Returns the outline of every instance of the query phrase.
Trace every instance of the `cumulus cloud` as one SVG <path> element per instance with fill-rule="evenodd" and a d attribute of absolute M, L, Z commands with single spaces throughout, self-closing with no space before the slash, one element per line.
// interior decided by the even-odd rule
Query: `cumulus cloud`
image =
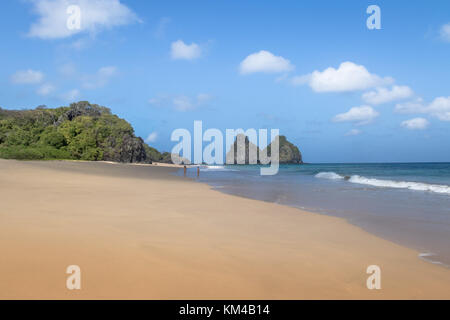
<path fill-rule="evenodd" d="M 450 23 L 447 23 L 441 27 L 440 33 L 441 39 L 445 41 L 450 42 Z"/>
<path fill-rule="evenodd" d="M 46 96 L 53 92 L 55 89 L 55 88 L 52 84 L 46 83 L 39 87 L 36 92 L 37 92 L 37 94 L 42 96 Z"/>
<path fill-rule="evenodd" d="M 155 98 L 150 99 L 149 102 L 152 105 L 162 107 L 170 107 L 178 111 L 182 111 L 182 112 L 194 110 L 208 103 L 212 98 L 210 94 L 201 93 L 194 97 L 190 97 L 185 95 L 167 96 L 162 96 Z"/>
<path fill-rule="evenodd" d="M 83 76 L 83 87 L 87 89 L 94 89 L 98 88 L 103 87 L 108 83 L 111 78 L 117 74 L 117 68 L 114 66 L 108 66 L 100 68 L 94 75 Z"/>
<path fill-rule="evenodd" d="M 450 121 L 450 96 L 448 97 L 439 97 L 433 100 L 434 101 L 425 108 L 425 112 L 430 114 L 438 118 L 439 120 L 444 121 Z"/>
<path fill-rule="evenodd" d="M 362 106 L 358 107 L 353 107 L 347 112 L 336 115 L 333 119 L 333 122 L 353 122 L 358 125 L 362 125 L 370 123 L 374 119 L 379 116 L 379 113 L 369 106 Z"/>
<path fill-rule="evenodd" d="M 428 120 L 424 118 L 414 118 L 412 119 L 403 121 L 401 124 L 402 127 L 412 130 L 423 130 L 427 128 L 429 124 Z"/>
<path fill-rule="evenodd" d="M 376 88 L 375 90 L 367 92 L 362 95 L 362 99 L 367 103 L 376 105 L 390 102 L 405 99 L 412 97 L 414 93 L 412 89 L 407 86 L 400 86 L 394 85 L 390 90 L 386 88 L 382 87 Z"/>
<path fill-rule="evenodd" d="M 434 99 L 430 104 L 426 105 L 421 98 L 415 101 L 396 105 L 395 112 L 408 114 L 416 113 L 429 114 L 437 118 L 442 121 L 450 121 L 450 96 L 448 97 L 439 97 Z"/>
<path fill-rule="evenodd" d="M 145 142 L 150 143 L 152 143 L 156 141 L 158 136 L 158 133 L 157 132 L 153 132 L 148 135 L 148 136 L 145 140 Z"/>
<path fill-rule="evenodd" d="M 15 84 L 37 84 L 42 82 L 44 78 L 44 74 L 42 72 L 29 69 L 27 70 L 21 71 L 17 71 L 16 73 L 11 76 L 11 82 Z"/>
<path fill-rule="evenodd" d="M 342 62 L 338 68 L 329 67 L 323 71 L 314 70 L 311 74 L 294 77 L 291 82 L 296 85 L 308 84 L 315 92 L 345 92 L 362 90 L 392 84 L 394 80 L 389 77 L 382 78 L 375 74 L 370 73 L 364 66 L 356 64 L 352 62 Z"/>
<path fill-rule="evenodd" d="M 293 70 L 294 66 L 290 62 L 290 61 L 280 56 L 276 56 L 270 52 L 263 50 L 259 51 L 259 52 L 251 54 L 244 59 L 240 65 L 240 74 L 247 74 L 259 72 L 270 73 L 274 73 L 287 72 Z"/>
<path fill-rule="evenodd" d="M 357 129 L 352 129 L 345 134 L 347 136 L 354 136 L 359 135 L 363 132 L 361 130 Z"/>
<path fill-rule="evenodd" d="M 180 40 L 173 42 L 171 45 L 171 55 L 172 59 L 178 59 L 191 60 L 199 58 L 201 55 L 201 49 L 199 45 L 195 43 L 189 44 L 191 45 L 186 44 L 181 40 Z"/>
<path fill-rule="evenodd" d="M 32 24 L 29 31 L 29 36 L 44 39 L 49 39 L 66 38 L 78 33 L 89 33 L 94 34 L 102 30 L 125 25 L 139 21 L 136 14 L 119 0 L 29 0 L 33 6 L 33 11 L 39 18 Z M 67 9 L 74 4 L 80 8 L 81 20 L 80 28 L 68 28 L 68 20 L 71 15 Z"/>

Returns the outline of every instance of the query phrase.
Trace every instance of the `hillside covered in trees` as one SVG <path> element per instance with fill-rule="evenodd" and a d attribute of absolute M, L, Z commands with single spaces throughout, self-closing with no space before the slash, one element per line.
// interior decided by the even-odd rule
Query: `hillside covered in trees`
<path fill-rule="evenodd" d="M 111 113 L 110 109 L 87 102 L 78 102 L 66 107 L 51 109 L 42 106 L 32 110 L 10 110 L 0 109 L 0 158 L 30 160 L 65 159 L 99 161 L 99 160 L 130 163 L 134 162 L 149 163 L 153 161 L 162 162 L 170 162 L 170 153 L 161 154 L 158 150 L 145 144 L 142 138 L 135 136 L 133 127 L 126 121 Z"/>

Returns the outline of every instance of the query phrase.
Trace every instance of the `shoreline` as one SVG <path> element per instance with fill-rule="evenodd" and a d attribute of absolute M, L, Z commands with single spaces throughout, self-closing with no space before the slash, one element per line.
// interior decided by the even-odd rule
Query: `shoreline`
<path fill-rule="evenodd" d="M 26 162 L 0 159 L 0 179 L 6 182 L 0 187 L 7 200 L 4 211 L 0 213 L 0 251 L 5 259 L 0 265 L 0 299 L 118 299 L 404 299 L 409 298 L 450 299 L 450 273 L 448 269 L 420 260 L 418 252 L 373 235 L 341 218 L 309 212 L 288 206 L 226 194 L 205 183 L 200 183 L 172 174 L 180 167 L 114 165 L 84 162 Z M 70 292 L 65 287 L 65 266 L 78 261 L 84 273 L 83 289 L 79 292 Z M 369 290 L 365 287 L 367 276 L 366 267 L 373 264 L 380 265 L 382 272 L 382 290 Z"/>
<path fill-rule="evenodd" d="M 347 218 L 332 214 L 328 210 L 321 212 L 317 210 L 310 208 L 304 208 L 293 205 L 271 202 L 273 201 L 268 200 L 253 198 L 249 196 L 246 196 L 235 193 L 223 191 L 222 187 L 216 187 L 206 182 L 194 181 L 200 183 L 206 184 L 211 187 L 211 190 L 224 194 L 245 199 L 260 201 L 267 203 L 271 203 L 280 205 L 317 215 L 336 218 L 341 219 L 347 223 L 361 230 L 386 241 L 388 241 L 400 246 L 416 251 L 418 259 L 431 264 L 437 266 L 450 270 L 450 265 L 438 260 L 431 259 L 437 254 L 430 252 L 421 251 L 411 245 L 408 245 L 382 236 L 359 225 L 350 221 Z"/>
<path fill-rule="evenodd" d="M 447 195 L 432 192 L 428 190 L 410 190 L 359 184 L 344 180 L 345 175 L 368 177 L 393 181 L 422 181 L 428 179 L 421 173 L 416 177 L 392 176 L 389 171 L 392 164 L 380 167 L 345 165 L 347 166 L 313 165 L 299 169 L 294 166 L 280 167 L 279 177 L 261 178 L 251 166 L 236 168 L 225 166 L 221 168 L 206 169 L 198 181 L 208 183 L 213 189 L 223 193 L 252 199 L 281 204 L 318 214 L 342 218 L 349 223 L 381 238 L 415 250 L 419 253 L 419 258 L 434 264 L 439 264 L 448 268 L 450 264 L 450 250 L 448 246 L 450 231 L 448 227 L 448 206 L 450 199 Z M 425 168 L 432 178 L 437 167 Z M 397 167 L 401 172 L 409 169 L 409 167 Z M 444 167 L 449 167 L 449 162 Z M 428 183 L 439 183 L 434 181 Z"/>

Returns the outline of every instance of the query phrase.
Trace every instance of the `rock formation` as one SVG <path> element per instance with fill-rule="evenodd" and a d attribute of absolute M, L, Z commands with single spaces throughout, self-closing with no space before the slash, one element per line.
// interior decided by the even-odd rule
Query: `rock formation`
<path fill-rule="evenodd" d="M 302 159 L 302 155 L 298 148 L 293 144 L 287 140 L 288 139 L 284 136 L 279 136 L 279 163 L 284 164 L 301 164 L 303 163 Z M 268 157 L 269 156 L 271 156 L 271 150 L 272 144 L 270 144 L 266 149 Z"/>
<path fill-rule="evenodd" d="M 242 134 L 239 134 L 226 156 L 226 164 L 254 164 L 265 163 L 261 158 L 265 151 L 269 158 L 270 157 L 273 143 L 269 144 L 262 152 L 258 147 L 249 141 L 248 137 Z M 279 163 L 284 164 L 302 164 L 302 154 L 296 146 L 287 140 L 285 136 L 279 136 Z M 238 155 L 238 144 L 244 142 L 245 147 L 243 150 L 242 154 Z M 252 154 L 253 158 L 251 159 Z"/>
<path fill-rule="evenodd" d="M 259 163 L 258 159 L 260 150 L 257 146 L 249 141 L 248 137 L 243 134 L 238 134 L 232 146 L 226 155 L 226 164 L 255 164 Z M 238 145 L 242 145 L 245 147 L 239 150 Z"/>

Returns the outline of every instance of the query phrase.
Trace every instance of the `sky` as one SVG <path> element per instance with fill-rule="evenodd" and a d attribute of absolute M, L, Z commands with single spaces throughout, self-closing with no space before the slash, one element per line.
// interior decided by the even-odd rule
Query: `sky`
<path fill-rule="evenodd" d="M 87 101 L 105 106 L 132 124 L 137 134 L 159 150 L 169 151 L 177 144 L 169 139 L 174 129 L 185 128 L 192 132 L 194 120 L 202 120 L 204 129 L 277 129 L 301 149 L 305 162 L 450 162 L 450 1 L 344 1 L 204 0 L 194 1 L 94 0 L 11 0 L 0 3 L 0 107 L 7 109 L 28 109 L 43 105 L 50 107 L 66 106 L 75 101 Z M 380 15 L 375 11 L 366 12 L 370 5 L 378 6 Z"/>

